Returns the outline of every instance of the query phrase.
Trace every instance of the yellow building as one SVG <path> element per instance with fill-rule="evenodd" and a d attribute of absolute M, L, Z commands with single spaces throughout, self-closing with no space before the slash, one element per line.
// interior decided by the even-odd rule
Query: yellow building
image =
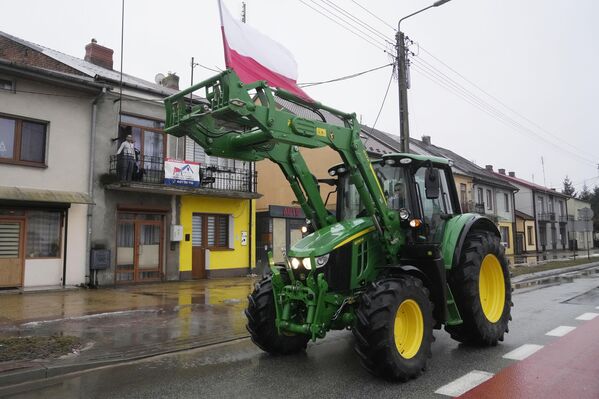
<path fill-rule="evenodd" d="M 537 252 L 535 230 L 535 218 L 520 211 L 516 211 L 516 249 L 518 254 Z"/>
<path fill-rule="evenodd" d="M 228 198 L 197 196 L 182 196 L 180 204 L 180 223 L 183 228 L 183 239 L 180 244 L 180 259 L 179 263 L 181 278 L 207 278 L 241 276 L 248 274 L 255 265 L 255 232 L 255 200 L 251 199 Z"/>

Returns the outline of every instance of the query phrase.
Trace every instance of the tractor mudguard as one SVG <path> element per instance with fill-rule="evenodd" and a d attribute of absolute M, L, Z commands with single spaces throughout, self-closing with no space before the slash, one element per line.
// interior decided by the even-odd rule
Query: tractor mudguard
<path fill-rule="evenodd" d="M 446 270 L 449 270 L 458 263 L 461 255 L 461 250 L 467 235 L 472 230 L 477 229 L 491 232 L 499 237 L 500 233 L 498 228 L 492 220 L 485 216 L 471 213 L 466 213 L 454 217 L 447 222 L 443 238 L 442 247 L 442 254 Z"/>

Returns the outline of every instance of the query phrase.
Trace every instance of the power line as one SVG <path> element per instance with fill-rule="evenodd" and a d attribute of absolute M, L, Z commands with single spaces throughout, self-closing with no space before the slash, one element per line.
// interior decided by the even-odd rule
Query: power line
<path fill-rule="evenodd" d="M 469 79 L 459 72 L 437 57 L 425 48 L 420 45 L 419 44 L 419 48 L 424 52 L 451 71 L 468 83 L 516 115 L 555 139 L 559 140 L 568 145 L 576 151 L 586 152 L 569 143 L 564 141 L 560 138 L 541 126 L 537 123 L 514 109 L 498 98 L 482 88 L 474 82 Z M 588 156 L 592 154 L 587 153 Z"/>
<path fill-rule="evenodd" d="M 359 7 L 378 20 L 388 27 L 392 29 L 393 31 L 397 31 L 397 29 L 393 26 L 388 23 L 376 15 L 359 3 L 357 2 L 358 1 L 350 0 Z"/>
<path fill-rule="evenodd" d="M 349 32 L 354 35 L 365 41 L 371 45 L 387 53 L 387 49 L 380 44 L 368 37 L 365 37 L 361 35 L 354 30 L 353 30 L 334 19 L 328 15 L 325 14 L 304 1 L 305 0 L 297 0 L 301 3 L 315 11 L 328 19 Z"/>
<path fill-rule="evenodd" d="M 445 82 L 454 89 L 462 93 L 462 97 L 467 97 L 478 105 L 479 108 L 483 108 L 497 117 L 502 119 L 512 127 L 524 132 L 535 136 L 561 150 L 566 151 L 578 158 L 594 165 L 594 162 L 582 156 L 577 153 L 564 148 L 557 144 L 547 139 L 537 132 L 523 125 L 506 114 L 494 106 L 470 91 L 447 75 L 437 69 L 432 65 L 421 59 L 413 60 L 414 64 L 425 70 L 439 79 Z"/>
<path fill-rule="evenodd" d="M 391 84 L 393 80 L 394 75 L 394 71 L 392 71 L 383 99 L 375 120 L 371 129 L 374 130 L 378 121 L 383 108 L 386 101 Z"/>
<path fill-rule="evenodd" d="M 329 4 L 333 7 L 338 10 L 352 20 L 356 22 L 367 29 L 374 34 L 378 36 L 383 40 L 393 45 L 395 43 L 390 42 L 386 35 L 362 20 L 354 16 L 349 12 L 342 7 L 339 6 L 332 1 L 328 0 L 324 0 L 324 2 Z"/>
<path fill-rule="evenodd" d="M 379 70 L 395 64 L 391 63 L 374 68 L 360 72 L 329 80 L 317 82 L 302 83 L 298 83 L 298 86 L 302 88 L 325 84 L 345 80 L 360 76 L 371 72 Z"/>

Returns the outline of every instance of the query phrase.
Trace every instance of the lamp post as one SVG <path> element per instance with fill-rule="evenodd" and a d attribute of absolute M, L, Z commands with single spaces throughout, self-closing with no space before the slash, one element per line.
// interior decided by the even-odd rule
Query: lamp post
<path fill-rule="evenodd" d="M 400 26 L 402 21 L 415 15 L 425 11 L 431 8 L 440 6 L 450 1 L 451 0 L 439 0 L 431 5 L 404 17 L 399 20 L 396 37 L 397 62 L 398 70 L 399 109 L 400 133 L 400 137 L 401 151 L 405 153 L 409 153 L 409 128 L 408 109 L 407 86 L 406 61 L 406 53 L 404 33 L 401 31 Z"/>

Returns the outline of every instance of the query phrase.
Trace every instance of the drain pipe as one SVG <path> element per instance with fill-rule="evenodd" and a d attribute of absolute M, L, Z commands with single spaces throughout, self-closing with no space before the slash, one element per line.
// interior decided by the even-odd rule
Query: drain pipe
<path fill-rule="evenodd" d="M 95 97 L 92 103 L 90 138 L 90 142 L 88 184 L 88 194 L 93 203 L 94 195 L 94 176 L 95 150 L 96 127 L 97 115 L 97 104 L 101 97 L 106 94 L 106 87 L 103 87 L 101 92 Z M 88 204 L 87 217 L 86 257 L 86 278 L 88 278 L 88 286 L 92 286 L 90 265 L 91 257 L 91 243 L 92 233 L 93 211 L 94 203 Z"/>

